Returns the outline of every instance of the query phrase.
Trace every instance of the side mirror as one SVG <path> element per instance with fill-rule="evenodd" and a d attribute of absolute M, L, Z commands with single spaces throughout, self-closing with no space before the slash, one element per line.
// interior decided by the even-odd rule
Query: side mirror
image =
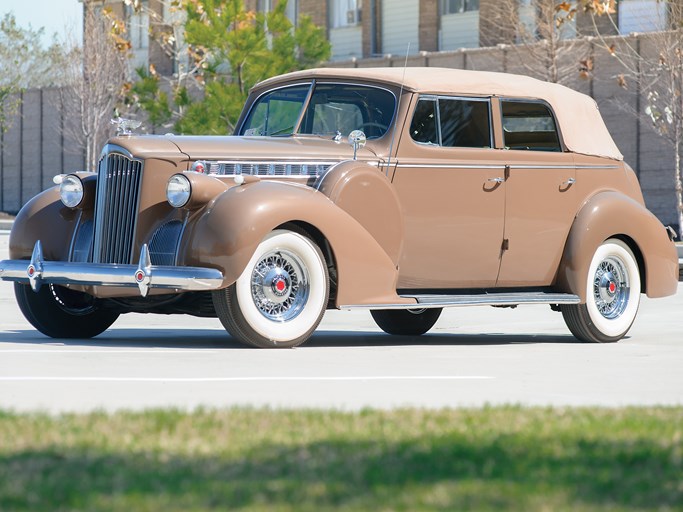
<path fill-rule="evenodd" d="M 364 147 L 367 140 L 366 136 L 363 131 L 359 130 L 353 130 L 348 137 L 349 144 L 353 147 L 354 151 L 353 159 L 356 160 L 357 154 L 357 150 Z"/>

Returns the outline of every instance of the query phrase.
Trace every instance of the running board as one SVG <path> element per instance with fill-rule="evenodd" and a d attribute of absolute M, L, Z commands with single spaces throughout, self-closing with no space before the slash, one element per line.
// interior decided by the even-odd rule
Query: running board
<path fill-rule="evenodd" d="M 458 295 L 443 295 L 429 294 L 401 295 L 401 299 L 415 299 L 417 303 L 407 304 L 342 305 L 339 309 L 412 309 L 458 307 L 485 305 L 492 306 L 509 306 L 525 304 L 580 304 L 580 297 L 573 294 L 538 292 L 518 292 L 516 293 L 493 293 Z"/>

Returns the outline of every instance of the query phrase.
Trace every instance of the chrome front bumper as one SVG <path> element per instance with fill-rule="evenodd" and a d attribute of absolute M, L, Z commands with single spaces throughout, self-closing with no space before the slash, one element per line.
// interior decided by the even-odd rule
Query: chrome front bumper
<path fill-rule="evenodd" d="M 31 260 L 0 260 L 0 279 L 30 284 L 36 292 L 43 283 L 56 284 L 70 284 L 125 287 L 138 287 L 142 296 L 146 296 L 150 288 L 184 291 L 206 291 L 220 288 L 223 282 L 223 274 L 218 270 L 210 268 L 178 266 L 152 266 L 147 244 L 143 245 L 138 266 L 117 264 L 79 263 L 43 260 L 41 242 L 36 241 Z"/>

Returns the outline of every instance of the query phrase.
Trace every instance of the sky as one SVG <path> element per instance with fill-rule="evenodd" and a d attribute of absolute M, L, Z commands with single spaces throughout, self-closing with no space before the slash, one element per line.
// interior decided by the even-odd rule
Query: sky
<path fill-rule="evenodd" d="M 13 12 L 19 26 L 26 28 L 30 25 L 35 29 L 45 27 L 43 42 L 46 47 L 52 40 L 52 34 L 57 32 L 60 38 L 64 39 L 69 32 L 77 41 L 81 42 L 82 32 L 82 4 L 77 0 L 0 0 L 0 17 L 4 17 L 6 13 Z"/>

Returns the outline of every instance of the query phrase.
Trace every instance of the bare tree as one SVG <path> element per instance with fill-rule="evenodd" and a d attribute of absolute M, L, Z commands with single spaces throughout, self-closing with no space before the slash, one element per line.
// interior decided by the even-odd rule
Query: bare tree
<path fill-rule="evenodd" d="M 640 35 L 636 38 L 625 38 L 617 44 L 611 39 L 598 34 L 598 39 L 604 49 L 621 64 L 623 72 L 615 77 L 620 86 L 626 88 L 631 83 L 637 83 L 640 93 L 645 101 L 642 111 L 632 113 L 646 119 L 649 124 L 674 151 L 673 183 L 675 192 L 677 217 L 679 228 L 679 237 L 683 239 L 683 188 L 681 162 L 683 154 L 683 2 L 679 0 L 658 0 L 656 7 L 640 14 L 651 18 L 641 21 L 660 30 Z M 607 17 L 616 29 L 618 21 L 613 17 L 614 9 L 600 9 L 600 3 L 595 0 L 582 0 L 584 9 L 590 11 L 597 26 L 596 17 Z"/>
<path fill-rule="evenodd" d="M 136 68 L 137 80 L 133 86 L 130 98 L 135 105 L 142 107 L 154 129 L 160 126 L 166 129 L 171 128 L 176 121 L 182 118 L 192 96 L 201 96 L 204 84 L 200 83 L 203 68 L 206 64 L 206 55 L 193 51 L 185 41 L 185 27 L 187 20 L 187 0 L 152 0 L 144 4 L 141 0 L 123 0 L 124 4 L 130 8 L 134 15 L 146 17 L 149 26 L 148 30 L 151 44 L 158 46 L 168 62 L 167 69 L 159 69 L 151 63 L 147 68 Z"/>
<path fill-rule="evenodd" d="M 91 0 L 84 0 L 84 16 L 83 47 L 72 42 L 63 66 L 66 85 L 62 90 L 62 101 L 66 112 L 77 117 L 79 121 L 65 125 L 65 134 L 75 142 L 85 148 L 85 164 L 87 169 L 94 170 L 102 146 L 111 133 L 110 119 L 115 116 L 116 108 L 123 96 L 124 88 L 128 81 L 128 71 L 127 56 L 130 44 L 122 35 L 125 30 L 123 23 L 115 18 L 109 11 L 96 4 Z"/>
<path fill-rule="evenodd" d="M 552 0 L 499 0 L 482 4 L 482 16 L 486 15 L 481 28 L 485 41 L 489 43 L 511 43 L 511 50 L 516 53 L 518 63 L 527 74 L 555 83 L 567 84 L 573 82 L 581 69 L 588 70 L 592 65 L 589 58 L 580 55 L 580 41 L 576 39 L 578 35 L 576 25 L 577 5 L 572 2 Z"/>

